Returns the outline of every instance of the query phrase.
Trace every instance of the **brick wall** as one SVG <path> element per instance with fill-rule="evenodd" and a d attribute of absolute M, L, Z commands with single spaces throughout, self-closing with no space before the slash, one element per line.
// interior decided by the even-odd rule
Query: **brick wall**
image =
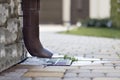
<path fill-rule="evenodd" d="M 21 8 L 21 0 L 0 0 L 0 72 L 19 62 L 26 58 L 26 51 L 23 44 L 22 37 L 22 27 L 23 25 L 22 26 L 23 22 L 22 24 L 23 19 L 22 21 L 23 18 L 21 17 L 22 13 Z"/>

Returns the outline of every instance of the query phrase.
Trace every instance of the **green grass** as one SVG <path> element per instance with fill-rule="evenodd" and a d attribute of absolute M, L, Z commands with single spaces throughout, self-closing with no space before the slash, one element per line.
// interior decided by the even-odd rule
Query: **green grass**
<path fill-rule="evenodd" d="M 114 38 L 120 38 L 120 29 L 106 28 L 97 28 L 89 27 L 91 28 L 85 27 L 80 27 L 82 28 L 77 28 L 73 29 L 68 32 L 64 32 L 62 33 L 69 34 L 79 35 L 86 36 L 92 36 L 101 37 Z"/>

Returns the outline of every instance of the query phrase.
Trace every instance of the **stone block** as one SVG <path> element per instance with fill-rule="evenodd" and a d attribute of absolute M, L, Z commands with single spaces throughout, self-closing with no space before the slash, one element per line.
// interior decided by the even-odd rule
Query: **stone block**
<path fill-rule="evenodd" d="M 0 28 L 0 43 L 3 43 L 4 45 L 5 41 L 5 29 L 4 28 Z"/>
<path fill-rule="evenodd" d="M 2 44 L 0 44 L 0 62 L 4 57 L 5 59 L 6 54 L 4 45 Z"/>
<path fill-rule="evenodd" d="M 8 45 L 4 47 L 0 48 L 1 49 L 0 52 L 2 53 L 1 56 L 3 57 L 0 57 L 0 62 L 1 60 L 0 65 L 0 72 L 18 63 L 24 59 L 26 58 L 26 57 L 23 52 L 19 55 L 18 50 L 17 52 L 18 48 L 17 44 L 10 44 L 12 45 Z M 0 44 L 0 46 L 1 46 L 1 45 Z M 22 48 L 21 49 L 22 51 Z M 20 55 L 21 55 L 21 56 L 20 57 Z"/>
<path fill-rule="evenodd" d="M 17 34 L 12 32 L 10 32 L 7 30 L 5 30 L 5 40 L 6 38 L 5 44 L 9 44 L 14 43 L 17 39 Z"/>
<path fill-rule="evenodd" d="M 17 40 L 17 42 L 21 42 L 21 41 L 23 38 L 22 32 L 22 28 L 20 27 L 18 27 L 17 38 L 16 42 Z"/>
<path fill-rule="evenodd" d="M 7 30 L 12 33 L 18 32 L 18 21 L 20 21 L 16 18 L 12 18 L 14 19 L 9 19 L 7 22 Z"/>
<path fill-rule="evenodd" d="M 10 5 L 10 13 L 13 14 L 14 14 L 14 10 L 15 6 L 14 0 L 11 0 Z"/>
<path fill-rule="evenodd" d="M 17 48 L 17 45 L 15 44 L 7 46 L 5 46 L 5 47 L 7 55 L 6 57 L 7 57 L 10 58 L 8 57 L 13 58 L 18 56 Z"/>
<path fill-rule="evenodd" d="M 19 57 L 22 57 L 24 52 L 24 47 L 22 42 L 20 43 L 18 43 L 16 44 L 17 48 L 17 52 Z"/>
<path fill-rule="evenodd" d="M 21 29 L 23 26 L 23 17 L 19 17 L 20 27 Z"/>
<path fill-rule="evenodd" d="M 0 4 L 0 26 L 4 25 L 7 20 L 7 19 L 9 15 L 9 10 L 6 8 L 9 8 L 5 5 L 4 4 Z"/>
<path fill-rule="evenodd" d="M 10 0 L 0 0 L 0 4 L 3 3 L 10 3 Z"/>
<path fill-rule="evenodd" d="M 23 15 L 21 3 L 20 5 L 19 3 L 18 8 L 18 13 L 19 17 L 21 15 Z"/>

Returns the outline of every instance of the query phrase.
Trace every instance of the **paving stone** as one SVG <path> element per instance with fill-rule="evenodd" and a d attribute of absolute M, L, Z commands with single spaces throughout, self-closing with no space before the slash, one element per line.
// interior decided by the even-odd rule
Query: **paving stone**
<path fill-rule="evenodd" d="M 100 59 L 94 58 L 89 58 L 79 57 L 75 56 L 76 59 L 77 57 L 78 61 L 100 61 Z"/>
<path fill-rule="evenodd" d="M 66 73 L 64 76 L 65 78 L 70 77 L 75 78 L 73 77 L 77 77 L 77 73 Z"/>
<path fill-rule="evenodd" d="M 85 78 L 76 77 L 72 78 L 65 78 L 62 80 L 92 80 L 89 78 Z"/>
<path fill-rule="evenodd" d="M 111 73 L 107 73 L 107 77 L 115 77 L 113 78 L 118 77 L 120 78 L 120 72 L 113 72 Z"/>
<path fill-rule="evenodd" d="M 55 77 L 62 78 L 64 75 L 64 73 L 52 72 L 53 73 L 49 72 L 28 72 L 23 75 L 26 77 L 35 77 L 33 78 L 38 77 Z"/>
<path fill-rule="evenodd" d="M 38 78 L 33 79 L 35 80 L 62 80 L 62 78 L 49 77 L 42 77 Z"/>
<path fill-rule="evenodd" d="M 13 77 L 21 77 L 24 73 L 11 72 L 7 73 L 5 73 L 4 76 Z"/>
<path fill-rule="evenodd" d="M 91 61 L 76 61 L 78 62 L 73 62 L 71 66 L 78 66 L 91 65 L 92 64 Z"/>
<path fill-rule="evenodd" d="M 48 66 L 45 68 L 52 69 L 79 69 L 79 67 L 77 66 Z"/>
<path fill-rule="evenodd" d="M 79 73 L 79 77 L 90 77 L 88 78 L 93 77 L 102 77 L 106 76 L 102 73 Z"/>
<path fill-rule="evenodd" d="M 117 66 L 116 69 L 119 70 L 120 70 L 120 66 Z"/>
<path fill-rule="evenodd" d="M 28 71 L 28 69 L 16 69 L 15 72 L 18 73 L 24 73 Z"/>
<path fill-rule="evenodd" d="M 12 77 L 0 76 L 0 80 L 32 80 L 32 78 L 19 77 Z"/>
<path fill-rule="evenodd" d="M 103 69 L 102 70 L 110 69 L 108 70 L 114 69 L 113 66 L 83 66 L 85 67 L 80 67 L 80 69 L 101 69 L 99 70 Z"/>
<path fill-rule="evenodd" d="M 105 63 L 103 64 L 110 63 L 112 62 L 108 61 L 95 61 L 91 64 L 95 65 L 96 64 L 102 64 Z"/>
<path fill-rule="evenodd" d="M 49 68 L 35 68 L 28 70 L 31 72 L 51 72 L 52 74 L 52 72 L 65 73 L 66 69 L 61 69 L 53 68 L 55 69 L 51 68 L 53 69 Z"/>
<path fill-rule="evenodd" d="M 102 38 L 90 37 L 78 36 L 59 34 L 55 33 L 43 32 L 41 35 L 41 40 L 44 46 L 48 48 L 56 54 L 57 53 L 64 55 L 65 54 L 74 56 L 78 56 L 79 58 L 79 67 L 77 67 L 78 64 L 76 62 L 76 66 L 49 66 L 45 67 L 48 70 L 38 70 L 40 69 L 44 67 L 44 66 L 30 65 L 19 65 L 15 71 L 12 71 L 7 74 L 7 76 L 0 76 L 0 80 L 120 80 L 120 75 L 119 77 L 120 71 L 119 73 L 120 68 L 119 63 L 120 65 L 120 61 L 119 59 L 116 55 L 112 55 L 116 53 L 116 52 L 120 52 L 120 49 L 118 49 L 120 44 L 120 40 L 114 39 Z M 22 73 L 25 73 L 25 75 L 21 77 L 20 77 Z M 112 45 L 113 46 L 118 50 L 112 49 Z M 67 68 L 66 74 L 64 74 L 64 69 L 66 70 Z M 15 76 L 19 74 L 20 72 L 20 76 Z M 30 77 L 35 77 L 31 79 Z M 51 70 L 54 70 L 52 73 Z M 64 45 L 60 46 L 64 43 Z M 80 57 L 83 56 L 83 58 Z M 116 68 L 113 67 L 116 66 Z M 72 42 L 72 47 L 71 45 Z M 92 58 L 87 58 L 90 57 Z M 58 69 L 58 73 L 57 71 Z M 26 72 L 27 70 L 28 72 Z M 106 76 L 105 74 L 106 72 Z M 45 37 L 46 36 L 48 37 Z M 56 41 L 58 42 L 55 42 Z M 29 71 L 28 70 L 29 68 Z"/>
<path fill-rule="evenodd" d="M 112 73 L 116 72 L 120 72 L 120 70 L 112 69 L 111 70 L 107 69 L 106 70 L 102 70 L 96 69 L 98 70 L 92 70 L 92 72 L 96 72 L 107 73 L 111 73 L 114 72 Z"/>
<path fill-rule="evenodd" d="M 45 66 L 41 65 L 43 66 L 30 65 L 27 65 L 19 64 L 15 67 L 18 69 L 30 69 L 36 67 L 43 68 Z"/>
<path fill-rule="evenodd" d="M 116 63 L 115 65 L 120 67 L 120 63 Z"/>
<path fill-rule="evenodd" d="M 89 74 L 90 70 L 86 70 L 78 69 L 69 69 L 68 68 L 67 73 L 75 73 L 88 72 Z"/>
<path fill-rule="evenodd" d="M 111 61 L 112 64 L 120 64 L 120 60 L 118 61 Z"/>
<path fill-rule="evenodd" d="M 111 63 L 104 63 L 104 66 L 113 66 L 113 64 Z"/>
<path fill-rule="evenodd" d="M 92 80 L 120 80 L 120 78 L 95 78 Z"/>

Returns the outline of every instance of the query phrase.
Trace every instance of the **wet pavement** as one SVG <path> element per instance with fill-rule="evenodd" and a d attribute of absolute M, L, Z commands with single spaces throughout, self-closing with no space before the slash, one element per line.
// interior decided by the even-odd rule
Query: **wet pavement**
<path fill-rule="evenodd" d="M 75 62 L 73 62 L 71 66 L 47 66 L 43 65 L 45 62 L 45 60 L 33 57 L 28 59 L 28 62 L 26 59 L 26 63 L 18 64 L 15 66 L 5 71 L 0 74 L 0 80 L 120 80 L 120 40 L 118 39 L 103 38 L 97 37 L 78 36 L 73 35 L 59 34 L 55 32 L 58 31 L 62 31 L 67 29 L 63 27 L 62 27 L 55 25 L 56 27 L 51 26 L 50 30 L 45 30 L 48 29 L 47 26 L 41 25 L 44 27 L 42 27 L 40 35 L 41 35 L 40 38 L 45 48 L 49 49 L 50 50 L 55 54 L 61 55 L 65 55 L 66 54 L 73 57 L 74 56 L 79 60 Z"/>

